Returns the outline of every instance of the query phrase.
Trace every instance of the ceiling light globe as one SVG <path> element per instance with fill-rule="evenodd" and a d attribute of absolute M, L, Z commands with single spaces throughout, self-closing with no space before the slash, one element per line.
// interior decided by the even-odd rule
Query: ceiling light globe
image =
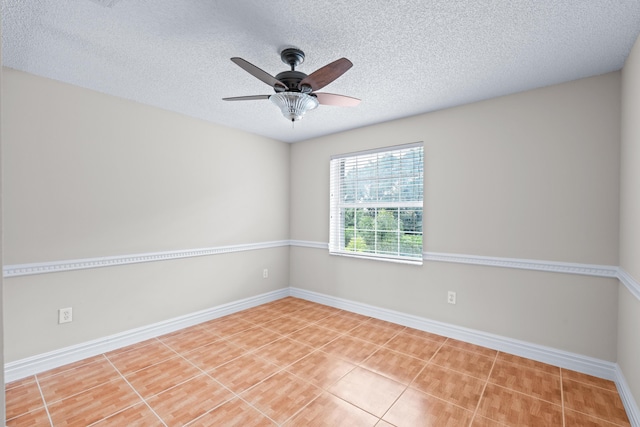
<path fill-rule="evenodd" d="M 317 108 L 319 103 L 316 97 L 305 93 L 295 92 L 282 92 L 269 96 L 272 103 L 279 107 L 284 117 L 291 121 L 297 121 L 301 120 L 305 113 L 309 110 Z"/>

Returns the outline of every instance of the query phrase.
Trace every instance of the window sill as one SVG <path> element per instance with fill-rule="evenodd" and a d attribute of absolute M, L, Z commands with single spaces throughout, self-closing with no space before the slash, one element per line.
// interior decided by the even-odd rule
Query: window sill
<path fill-rule="evenodd" d="M 420 266 L 423 265 L 423 258 L 418 259 L 394 258 L 385 257 L 381 256 L 374 256 L 360 255 L 356 253 L 348 252 L 331 252 L 330 250 L 329 254 L 335 256 L 363 259 L 368 260 L 389 262 L 396 263 L 414 265 Z"/>

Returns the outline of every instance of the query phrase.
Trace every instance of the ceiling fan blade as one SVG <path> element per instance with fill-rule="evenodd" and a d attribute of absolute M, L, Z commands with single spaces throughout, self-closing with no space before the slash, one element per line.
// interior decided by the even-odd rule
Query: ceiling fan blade
<path fill-rule="evenodd" d="M 318 100 L 321 105 L 325 105 L 347 107 L 355 107 L 362 101 L 359 99 L 342 95 L 327 93 L 314 93 Z"/>
<path fill-rule="evenodd" d="M 271 95 L 254 95 L 252 96 L 245 96 L 233 97 L 223 98 L 223 100 L 228 101 L 235 101 L 254 100 L 258 100 L 269 99 Z"/>
<path fill-rule="evenodd" d="M 353 66 L 352 62 L 345 58 L 341 58 L 317 70 L 302 80 L 299 85 L 300 88 L 305 85 L 311 87 L 313 91 L 319 90 L 332 82 L 338 78 Z"/>
<path fill-rule="evenodd" d="M 232 61 L 246 71 L 255 77 L 272 87 L 280 86 L 285 89 L 288 87 L 283 83 L 263 70 L 243 59 L 238 57 L 234 57 L 230 59 Z"/>

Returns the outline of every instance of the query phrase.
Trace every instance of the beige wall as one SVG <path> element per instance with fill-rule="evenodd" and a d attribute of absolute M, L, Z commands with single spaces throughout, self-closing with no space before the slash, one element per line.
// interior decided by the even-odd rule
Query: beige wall
<path fill-rule="evenodd" d="M 10 69 L 3 69 L 3 100 L 4 258 L 4 265 L 210 247 L 288 239 L 289 227 L 289 145 Z M 5 279 L 5 353 L 7 362 L 243 298 L 288 286 L 288 247 L 188 259 Z M 57 309 L 72 306 L 75 320 L 70 324 L 57 325 Z M 262 279 L 262 268 L 270 268 L 269 279 Z"/>
<path fill-rule="evenodd" d="M 329 155 L 395 144 L 425 141 L 425 251 L 613 265 L 618 265 L 620 98 L 620 72 L 599 76 L 351 131 L 292 145 L 291 152 L 291 239 L 328 242 Z M 417 267 L 328 256 L 324 249 L 291 248 L 291 285 L 464 326 L 608 360 L 616 361 L 617 281 L 609 279 L 429 262 Z M 458 305 L 446 305 L 446 290 L 458 292 Z"/>
<path fill-rule="evenodd" d="M 3 228 L 2 214 L 3 210 L 2 199 L 3 195 L 2 188 L 2 145 L 3 147 L 2 138 L 2 74 L 0 71 L 0 270 L 3 265 L 3 246 L 2 242 Z M 4 367 L 4 325 L 3 327 L 4 313 L 3 303 L 4 297 L 4 279 L 2 274 L 0 274 L 0 367 Z M 0 423 L 4 424 L 6 417 L 4 383 L 4 369 L 0 369 L 0 386 L 2 386 L 2 390 L 0 390 Z M 0 45 L 0 63 L 2 58 L 2 53 L 1 42 Z M 2 35 L 2 28 L 0 22 L 0 40 Z"/>
<path fill-rule="evenodd" d="M 622 72 L 622 110 L 621 179 L 620 266 L 634 278 L 636 282 L 640 282 L 640 118 L 640 40 L 635 43 Z M 618 335 L 618 361 L 636 401 L 640 404 L 640 340 L 638 333 L 640 322 L 640 303 L 621 283 L 620 288 Z"/>

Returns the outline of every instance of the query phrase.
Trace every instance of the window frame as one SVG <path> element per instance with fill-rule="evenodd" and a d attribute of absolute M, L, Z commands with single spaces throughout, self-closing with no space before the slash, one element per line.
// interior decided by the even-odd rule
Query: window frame
<path fill-rule="evenodd" d="M 424 234 L 424 142 L 419 142 L 385 147 L 330 156 L 330 223 L 329 254 L 334 255 L 379 260 L 419 265 L 423 265 Z M 343 201 L 344 195 L 341 191 L 343 187 L 345 162 L 351 161 L 358 158 L 363 160 L 368 156 L 405 151 L 419 147 L 422 157 L 420 174 L 421 180 L 420 200 L 396 201 L 382 201 L 378 200 L 365 202 L 355 200 L 351 202 Z M 398 230 L 393 232 L 398 233 L 398 249 L 395 254 L 387 253 L 380 253 L 376 243 L 374 252 L 362 252 L 346 249 L 345 234 L 345 209 L 354 209 L 354 217 L 358 209 L 385 209 L 398 210 Z M 400 237 L 404 234 L 400 228 L 400 211 L 407 208 L 419 208 L 421 212 L 420 223 L 420 232 L 409 232 L 405 234 L 417 234 L 421 236 L 420 255 L 400 255 Z M 378 185 L 386 178 L 377 172 L 372 180 Z M 387 230 L 376 229 L 367 231 L 378 234 Z M 415 179 L 419 174 L 407 175 Z M 392 178 L 397 179 L 400 175 L 394 174 Z M 378 210 L 373 217 L 378 219 Z M 354 226 L 354 233 L 358 228 Z"/>

